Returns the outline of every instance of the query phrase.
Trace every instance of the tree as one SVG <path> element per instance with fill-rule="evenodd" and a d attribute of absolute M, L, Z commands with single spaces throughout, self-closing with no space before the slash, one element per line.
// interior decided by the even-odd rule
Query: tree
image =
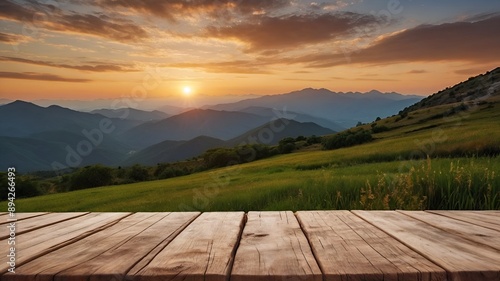
<path fill-rule="evenodd" d="M 278 148 L 280 153 L 282 154 L 286 154 L 292 152 L 295 148 L 295 139 L 291 137 L 288 137 L 281 140 L 280 140 Z"/>
<path fill-rule="evenodd" d="M 359 129 L 361 130 L 354 131 L 348 130 L 334 135 L 330 137 L 325 137 L 322 142 L 323 148 L 328 150 L 331 149 L 336 149 L 344 147 L 347 147 L 368 142 L 373 139 L 370 130 Z"/>
<path fill-rule="evenodd" d="M 314 144 L 321 143 L 322 138 L 315 135 L 313 135 L 308 138 L 307 139 L 307 144 L 310 145 Z"/>
<path fill-rule="evenodd" d="M 133 181 L 136 182 L 147 181 L 149 178 L 149 172 L 147 168 L 142 166 L 138 164 L 136 164 L 132 166 L 128 172 L 128 178 Z"/>
<path fill-rule="evenodd" d="M 214 149 L 211 149 L 204 153 L 203 157 L 204 161 L 208 168 L 222 167 L 235 164 L 240 163 L 240 158 L 234 149 L 222 148 L 218 148 Z"/>
<path fill-rule="evenodd" d="M 111 184 L 113 179 L 112 172 L 111 168 L 100 165 L 96 165 L 92 166 L 88 166 L 80 169 L 72 175 L 71 180 L 71 189 L 74 190 L 95 187 L 109 185 Z"/>

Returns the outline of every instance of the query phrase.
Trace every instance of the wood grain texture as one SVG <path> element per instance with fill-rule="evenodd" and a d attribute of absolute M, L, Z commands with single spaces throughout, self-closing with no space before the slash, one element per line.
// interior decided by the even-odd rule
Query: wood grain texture
<path fill-rule="evenodd" d="M 463 238 L 469 240 L 494 248 L 500 251 L 500 231 L 498 231 L 483 227 L 473 224 L 447 217 L 422 211 L 400 211 L 401 213 L 424 222 L 428 224 L 452 234 Z"/>
<path fill-rule="evenodd" d="M 137 227 L 138 232 L 132 233 L 120 243 L 116 245 L 94 258 L 62 272 L 58 273 L 54 281 L 78 280 L 79 281 L 109 281 L 111 276 L 118 280 L 122 280 L 135 265 L 141 264 L 145 265 L 149 263 L 154 256 L 148 255 L 152 252 L 159 246 L 162 249 L 167 245 L 188 225 L 200 214 L 197 212 L 183 213 L 159 213 L 143 222 L 139 223 Z M 86 278 L 73 279 L 76 276 L 85 276 Z"/>
<path fill-rule="evenodd" d="M 244 212 L 197 213 L 18 213 L 16 224 L 16 274 L 6 273 L 7 263 L 1 265 L 0 281 L 79 281 L 224 280 L 242 281 L 283 280 L 400 280 L 439 281 L 500 280 L 500 211 L 300 211 L 294 216 L 290 211 L 280 212 L 249 212 L 247 224 Z M 9 247 L 1 247 L 0 255 L 7 255 Z M 8 240 L 0 239 L 6 246 Z"/>
<path fill-rule="evenodd" d="M 394 211 L 352 211 L 357 215 L 376 226 L 442 267 L 448 272 L 448 280 L 459 281 L 471 281 L 480 280 L 487 281 L 500 280 L 500 251 L 484 245 L 465 239 L 459 235 L 453 234 L 402 214 Z"/>
<path fill-rule="evenodd" d="M 130 213 L 91 213 L 74 219 L 38 229 L 27 233 L 16 236 L 16 263 L 18 267 L 27 262 L 42 256 L 65 246 L 73 243 L 83 238 L 93 234 L 114 224 L 125 217 L 130 215 Z M 0 250 L 0 256 L 7 256 L 9 248 L 3 246 Z M 0 263 L 0 272 L 6 272 L 8 268 L 7 263 Z"/>
<path fill-rule="evenodd" d="M 78 212 L 80 213 L 74 212 L 76 213 L 55 213 L 48 216 L 40 216 L 30 217 L 20 220 L 16 221 L 16 235 L 18 235 L 29 232 L 34 230 L 52 225 L 72 219 L 88 214 L 88 212 Z M 0 236 L 0 239 L 5 239 L 10 236 L 7 234 L 3 236 Z"/>
<path fill-rule="evenodd" d="M 52 281 L 58 273 L 92 259 L 118 244 L 123 243 L 124 239 L 128 238 L 130 234 L 142 231 L 145 226 L 140 224 L 142 222 L 147 222 L 155 213 L 136 213 L 124 218 L 117 223 L 111 226 L 64 247 L 53 251 L 42 256 L 21 266 L 16 269 L 16 274 L 9 274 L 2 276 L 2 280 L 17 281 L 26 281 L 30 280 L 47 281 Z M 85 275 L 81 277 L 87 278 Z"/>
<path fill-rule="evenodd" d="M 215 212 L 211 213 L 203 213 L 187 227 L 148 264 L 133 276 L 127 276 L 127 279 L 139 280 L 141 281 L 158 280 L 171 281 L 169 280 L 212 281 L 224 281 L 228 279 L 234 256 L 235 251 L 243 226 L 245 217 L 243 212 Z"/>
<path fill-rule="evenodd" d="M 307 239 L 303 233 L 297 220 L 292 212 L 288 211 L 284 212 L 248 212 L 247 221 L 243 233 L 236 255 L 231 277 L 231 281 L 254 281 L 277 280 L 288 280 L 321 281 L 322 275 L 310 248 Z"/>
<path fill-rule="evenodd" d="M 495 230 L 500 231 L 500 213 L 492 211 L 465 211 L 467 212 L 461 211 L 426 211 L 431 213 L 456 219 L 462 221 L 488 228 Z"/>
<path fill-rule="evenodd" d="M 3 217 L 2 218 L 2 222 L 1 220 L 0 225 L 2 225 L 10 223 L 10 219 L 13 219 L 13 221 L 19 221 L 35 217 L 37 217 L 50 214 L 51 213 L 43 212 L 37 212 L 35 213 L 13 213 L 13 215 L 15 216 L 11 217 L 10 213 L 5 213 Z"/>
<path fill-rule="evenodd" d="M 390 236 L 347 211 L 298 211 L 297 216 L 309 240 L 314 253 L 327 281 L 349 280 L 446 280 L 446 272 Z"/>

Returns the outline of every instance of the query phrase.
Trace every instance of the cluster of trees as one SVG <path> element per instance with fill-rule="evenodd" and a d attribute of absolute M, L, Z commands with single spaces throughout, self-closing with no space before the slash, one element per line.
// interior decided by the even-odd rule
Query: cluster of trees
<path fill-rule="evenodd" d="M 23 198 L 36 196 L 41 194 L 40 190 L 37 187 L 36 183 L 28 176 L 24 176 L 16 175 L 15 181 L 15 198 Z M 9 187 L 8 182 L 8 174 L 4 172 L 0 172 L 0 182 L 2 185 L 4 190 L 1 195 L 1 200 L 7 200 L 9 191 L 8 188 Z"/>
<path fill-rule="evenodd" d="M 361 129 L 355 130 L 349 130 L 341 132 L 329 137 L 324 137 L 322 143 L 324 149 L 327 150 L 342 148 L 369 142 L 373 140 L 372 134 L 370 130 Z"/>
<path fill-rule="evenodd" d="M 212 168 L 221 167 L 237 164 L 250 162 L 269 157 L 278 154 L 276 149 L 265 145 L 259 144 L 248 144 L 248 145 L 233 147 L 235 148 L 219 148 L 211 149 L 205 152 L 202 156 L 203 161 L 208 169 Z"/>
<path fill-rule="evenodd" d="M 270 157 L 276 155 L 290 153 L 296 149 L 314 144 L 321 143 L 322 138 L 314 135 L 310 137 L 299 136 L 295 138 L 289 137 L 282 139 L 277 146 L 271 146 L 260 144 L 251 144 L 229 148 L 217 148 L 206 151 L 202 156 L 206 168 L 208 169 L 237 164 L 246 163 Z"/>

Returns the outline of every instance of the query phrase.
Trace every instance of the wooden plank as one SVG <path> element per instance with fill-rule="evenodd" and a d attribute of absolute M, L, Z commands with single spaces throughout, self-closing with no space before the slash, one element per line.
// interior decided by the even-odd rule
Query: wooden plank
<path fill-rule="evenodd" d="M 322 275 L 313 255 L 307 240 L 303 233 L 297 220 L 292 212 L 287 211 L 285 212 L 248 212 L 248 217 L 236 255 L 231 277 L 231 281 L 261 281 L 274 279 L 279 277 L 285 280 L 322 281 Z"/>
<path fill-rule="evenodd" d="M 442 267 L 448 272 L 448 279 L 456 281 L 477 280 L 489 281 L 500 280 L 500 251 L 463 238 L 459 236 L 429 225 L 423 222 L 393 211 L 352 211 L 357 215 L 376 226 Z"/>
<path fill-rule="evenodd" d="M 297 217 L 310 243 L 317 260 L 327 281 L 349 280 L 447 280 L 445 271 L 380 230 L 347 211 L 298 211 Z"/>
<path fill-rule="evenodd" d="M 16 263 L 17 267 L 36 258 L 75 242 L 83 238 L 93 234 L 114 224 L 131 213 L 92 213 L 74 219 L 39 229 L 23 234 L 16 236 Z M 8 247 L 2 247 L 0 251 L 0 255 L 4 256 L 8 255 L 9 251 Z M 6 272 L 8 268 L 8 264 L 3 262 L 0 266 L 0 271 Z"/>
<path fill-rule="evenodd" d="M 149 264 L 133 276 L 127 275 L 126 279 L 131 279 L 143 281 L 154 280 L 185 280 L 196 281 L 200 280 L 213 281 L 225 281 L 229 276 L 236 246 L 243 227 L 244 219 L 244 212 L 214 212 L 212 213 L 203 213 L 158 254 Z"/>
<path fill-rule="evenodd" d="M 424 222 L 447 232 L 478 243 L 500 250 L 500 232 L 458 220 L 422 211 L 398 211 L 401 213 Z"/>
<path fill-rule="evenodd" d="M 469 211 L 426 211 L 431 213 L 456 219 L 462 221 L 477 225 L 495 230 L 500 231 L 500 214 L 496 216 L 493 216 L 493 213 L 473 212 Z"/>
<path fill-rule="evenodd" d="M 75 267 L 70 268 L 57 274 L 54 281 L 88 281 L 109 281 L 111 276 L 117 280 L 123 280 L 130 269 L 140 262 L 144 267 L 155 257 L 149 254 L 157 248 L 163 249 L 167 245 L 188 225 L 201 213 L 197 212 L 185 212 L 183 213 L 170 213 L 166 215 L 162 212 L 162 219 L 155 221 L 147 219 L 153 223 L 148 226 L 140 226 L 144 229 L 135 235 L 130 237 L 123 243 L 118 244 L 102 254 Z"/>
<path fill-rule="evenodd" d="M 31 217 L 27 219 L 21 220 L 16 222 L 16 235 L 18 235 L 32 231 L 38 229 L 49 226 L 88 214 L 87 212 L 82 212 L 78 213 L 55 213 L 48 215 Z M 1 236 L 0 235 L 0 239 L 5 239 L 9 237 L 8 233 L 7 235 Z"/>
<path fill-rule="evenodd" d="M 1 221 L 0 225 L 8 224 L 12 221 L 10 219 L 14 220 L 15 221 L 19 221 L 31 218 L 42 216 L 49 214 L 51 213 L 43 212 L 37 212 L 35 213 L 14 213 L 14 217 L 11 217 L 9 214 L 7 217 L 6 216 L 4 221 Z"/>
<path fill-rule="evenodd" d="M 126 232 L 127 229 L 150 217 L 155 214 L 133 214 L 124 218 L 117 223 L 101 231 L 77 241 L 74 243 L 40 256 L 37 258 L 18 267 L 15 274 L 7 274 L 2 276 L 2 280 L 17 281 L 24 281 L 33 280 L 34 275 L 39 280 L 53 280 L 53 276 L 59 272 L 70 267 L 75 266 L 102 253 L 107 250 L 106 246 L 111 247 L 108 243 L 112 244 L 114 242 L 119 243 L 123 240 L 115 236 L 119 233 Z"/>

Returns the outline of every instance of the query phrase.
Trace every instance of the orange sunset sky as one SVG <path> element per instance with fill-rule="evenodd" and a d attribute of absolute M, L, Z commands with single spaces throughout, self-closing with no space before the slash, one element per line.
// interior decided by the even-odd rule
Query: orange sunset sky
<path fill-rule="evenodd" d="M 44 99 L 81 99 L 114 98 L 130 95 L 137 87 L 147 82 L 147 97 L 155 98 L 181 96 L 184 88 L 189 87 L 192 94 L 214 95 L 245 94 L 279 94 L 308 87 L 329 89 L 333 91 L 367 91 L 374 89 L 386 92 L 426 95 L 494 68 L 500 66 L 500 1 L 482 0 L 478 1 L 382 0 L 319 1 L 285 0 L 176 0 L 169 1 L 109 0 L 84 1 L 74 0 L 21 1 L 2 0 L 0 4 L 0 98 L 29 100 Z M 153 77 L 155 84 L 148 80 Z"/>

